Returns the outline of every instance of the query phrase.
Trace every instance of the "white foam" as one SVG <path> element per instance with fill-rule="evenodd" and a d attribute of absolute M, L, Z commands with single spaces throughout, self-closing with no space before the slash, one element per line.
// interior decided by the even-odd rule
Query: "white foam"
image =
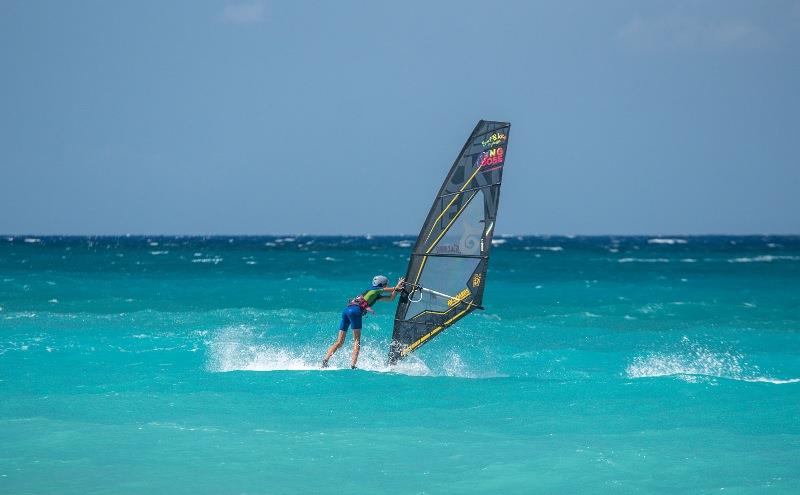
<path fill-rule="evenodd" d="M 563 251 L 563 247 L 559 246 L 542 246 L 540 247 L 536 247 L 535 249 L 546 251 L 550 251 L 555 252 Z"/>
<path fill-rule="evenodd" d="M 207 370 L 214 372 L 248 371 L 261 372 L 286 371 L 318 371 L 323 372 L 350 369 L 351 342 L 338 351 L 331 359 L 327 368 L 321 369 L 321 361 L 330 342 L 326 341 L 317 346 L 308 345 L 297 348 L 291 348 L 275 344 L 260 343 L 261 338 L 256 338 L 251 328 L 242 325 L 223 329 L 217 332 L 215 338 L 207 343 L 209 347 Z M 362 345 L 357 367 L 361 370 L 382 373 L 392 373 L 413 376 L 442 376 L 466 378 L 481 378 L 501 376 L 495 373 L 483 374 L 472 372 L 457 353 L 450 353 L 437 369 L 433 370 L 417 356 L 413 355 L 392 366 L 388 365 L 386 359 L 386 342 L 376 345 Z"/>
<path fill-rule="evenodd" d="M 41 239 L 37 238 L 25 238 L 24 241 L 26 243 L 40 243 L 42 242 Z"/>
<path fill-rule="evenodd" d="M 754 377 L 750 378 L 746 377 L 742 377 L 740 380 L 749 382 L 760 383 L 785 384 L 796 383 L 800 383 L 800 378 L 786 379 L 780 379 L 765 377 Z"/>
<path fill-rule="evenodd" d="M 637 311 L 644 314 L 651 314 L 659 311 L 663 309 L 663 305 L 659 303 L 650 303 L 640 307 Z"/>
<path fill-rule="evenodd" d="M 216 265 L 217 264 L 223 261 L 223 257 L 215 256 L 217 257 L 209 258 L 196 258 L 192 260 L 192 263 L 212 263 Z"/>
<path fill-rule="evenodd" d="M 412 246 L 412 242 L 407 240 L 401 240 L 399 241 L 394 241 L 392 244 L 399 247 L 404 248 L 408 248 Z"/>
<path fill-rule="evenodd" d="M 150 243 L 149 241 L 149 246 L 154 247 L 156 247 L 160 244 L 157 242 L 151 241 Z"/>
<path fill-rule="evenodd" d="M 742 263 L 765 262 L 771 262 L 779 260 L 794 261 L 800 260 L 800 256 L 776 255 L 761 255 L 763 256 L 747 257 L 742 257 L 730 259 L 726 260 L 730 263 Z"/>
<path fill-rule="evenodd" d="M 332 257 L 326 256 L 324 259 L 324 260 L 329 261 L 339 261 L 339 260 Z"/>
<path fill-rule="evenodd" d="M 691 383 L 696 383 L 702 378 L 718 378 L 749 382 L 784 384 L 800 382 L 800 378 L 782 379 L 765 376 L 757 366 L 748 364 L 742 354 L 734 351 L 716 352 L 691 341 L 688 337 L 684 336 L 674 350 L 663 352 L 657 352 L 635 357 L 627 367 L 624 373 L 630 378 L 675 377 Z"/>
<path fill-rule="evenodd" d="M 507 242 L 507 241 L 508 240 L 500 238 L 502 239 L 492 239 L 491 243 L 492 243 L 493 246 L 496 246 L 501 245 Z"/>
<path fill-rule="evenodd" d="M 150 251 L 150 254 L 155 256 L 168 254 L 170 252 L 165 250 L 163 251 Z"/>
<path fill-rule="evenodd" d="M 650 244 L 659 244 L 668 245 L 683 244 L 687 244 L 687 240 L 683 239 L 675 238 L 652 238 L 647 241 L 649 245 Z"/>
<path fill-rule="evenodd" d="M 666 258 L 633 258 L 627 257 L 629 258 L 623 258 L 616 260 L 620 263 L 631 263 L 635 262 L 640 263 L 668 263 L 671 261 Z"/>

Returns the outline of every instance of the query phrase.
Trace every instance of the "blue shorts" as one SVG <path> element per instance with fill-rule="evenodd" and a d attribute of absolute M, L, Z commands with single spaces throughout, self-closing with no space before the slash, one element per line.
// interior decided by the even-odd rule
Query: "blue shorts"
<path fill-rule="evenodd" d="M 352 306 L 347 306 L 342 313 L 342 318 L 339 329 L 346 332 L 351 325 L 354 330 L 360 330 L 362 326 L 362 314 L 360 306 Z"/>

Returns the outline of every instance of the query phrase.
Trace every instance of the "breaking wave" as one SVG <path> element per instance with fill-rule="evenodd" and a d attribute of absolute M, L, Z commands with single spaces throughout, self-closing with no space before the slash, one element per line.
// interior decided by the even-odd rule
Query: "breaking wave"
<path fill-rule="evenodd" d="M 627 377 L 632 378 L 675 377 L 691 383 L 695 383 L 703 380 L 716 378 L 750 382 L 780 384 L 799 383 L 800 378 L 781 379 L 767 376 L 756 366 L 748 364 L 742 354 L 734 351 L 716 352 L 708 349 L 684 336 L 681 340 L 677 350 L 673 352 L 657 352 L 635 357 L 625 370 Z"/>
<path fill-rule="evenodd" d="M 743 257 L 728 259 L 728 263 L 745 263 L 762 262 L 785 261 L 796 261 L 800 260 L 800 256 L 778 255 L 761 255 L 763 256 L 747 257 Z"/>
<path fill-rule="evenodd" d="M 675 238 L 652 238 L 647 241 L 649 245 L 650 244 L 659 244 L 668 245 L 683 244 L 687 244 L 687 240 L 683 239 Z"/>

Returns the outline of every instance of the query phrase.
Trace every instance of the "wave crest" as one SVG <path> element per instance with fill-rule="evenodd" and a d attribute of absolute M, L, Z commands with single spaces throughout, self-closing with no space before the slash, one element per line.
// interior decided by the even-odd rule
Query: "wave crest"
<path fill-rule="evenodd" d="M 635 357 L 625 370 L 626 375 L 630 378 L 676 377 L 685 381 L 694 383 L 703 378 L 720 378 L 740 381 L 779 384 L 795 383 L 800 382 L 800 378 L 783 379 L 764 376 L 758 367 L 747 363 L 743 355 L 734 351 L 714 352 L 692 341 L 687 337 L 683 337 L 677 350 L 673 352 L 650 353 L 646 355 Z"/>

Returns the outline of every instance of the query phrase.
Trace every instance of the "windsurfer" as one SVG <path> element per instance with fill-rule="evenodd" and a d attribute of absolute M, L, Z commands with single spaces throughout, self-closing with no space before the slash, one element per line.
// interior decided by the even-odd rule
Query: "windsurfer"
<path fill-rule="evenodd" d="M 360 349 L 360 340 L 362 324 L 362 316 L 367 312 L 374 312 L 371 307 L 380 300 L 390 302 L 394 300 L 397 292 L 403 288 L 404 279 L 400 278 L 395 287 L 388 287 L 388 278 L 380 275 L 373 278 L 372 286 L 351 301 L 343 311 L 337 340 L 330 346 L 322 363 L 323 368 L 328 367 L 328 362 L 332 355 L 343 345 L 348 328 L 352 325 L 354 344 L 350 367 L 355 370 Z"/>

